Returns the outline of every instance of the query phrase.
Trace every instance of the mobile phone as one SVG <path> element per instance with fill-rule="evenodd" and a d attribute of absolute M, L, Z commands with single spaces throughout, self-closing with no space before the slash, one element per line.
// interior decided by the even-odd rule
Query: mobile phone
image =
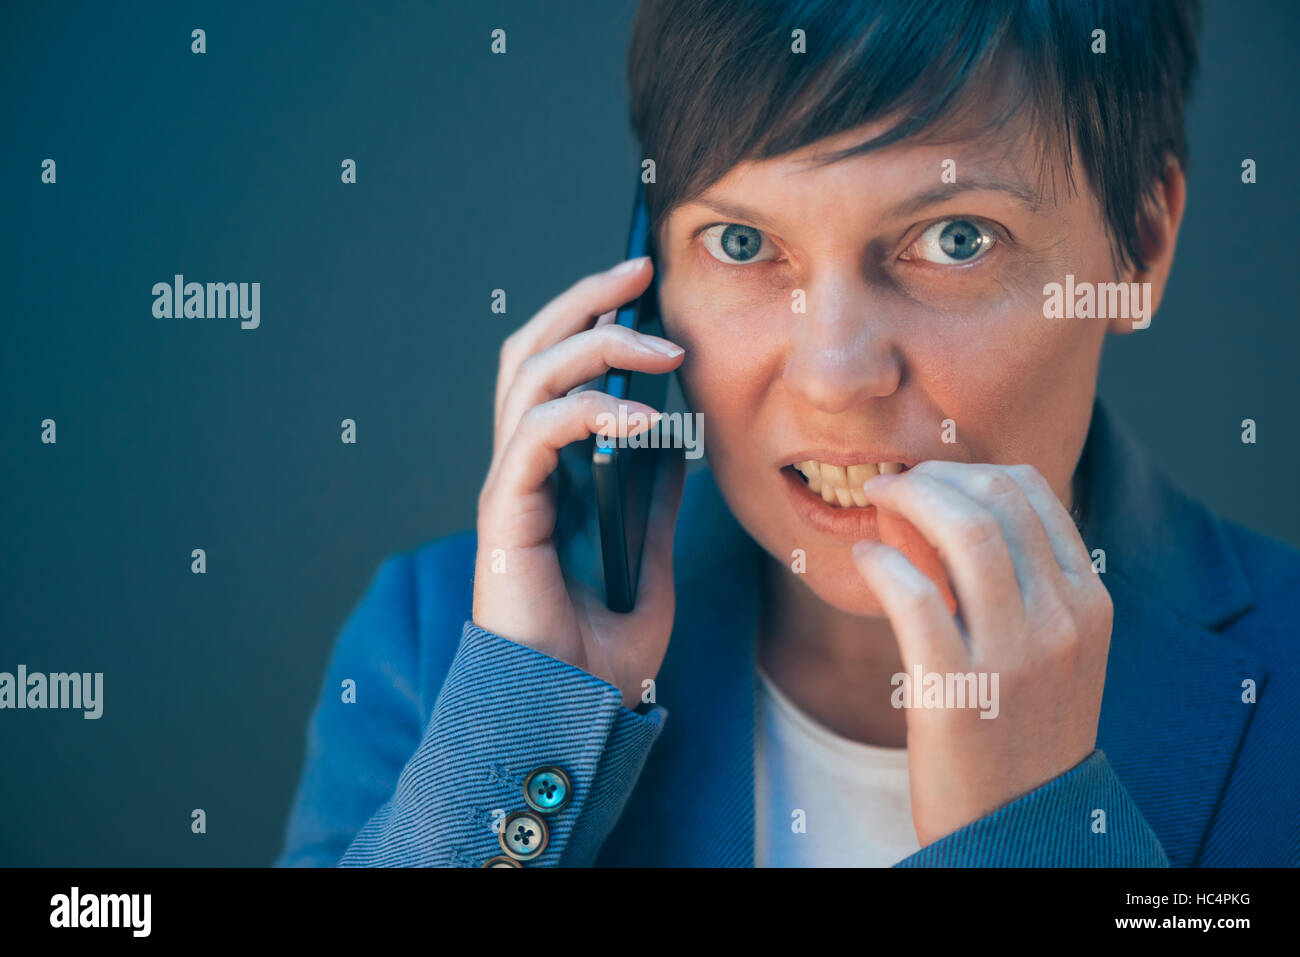
<path fill-rule="evenodd" d="M 630 612 L 635 605 L 645 535 L 659 455 L 667 451 L 656 447 L 632 448 L 615 437 L 596 436 L 591 461 L 599 523 L 606 607 L 617 612 Z M 660 411 L 666 399 L 668 374 L 652 374 L 611 368 L 604 377 L 602 390 L 616 399 L 638 401 Z M 619 308 L 615 322 L 644 333 L 662 336 L 658 304 L 657 271 L 648 288 L 638 299 Z M 638 179 L 626 259 L 649 255 L 654 264 L 654 253 L 644 195 L 644 184 Z"/>

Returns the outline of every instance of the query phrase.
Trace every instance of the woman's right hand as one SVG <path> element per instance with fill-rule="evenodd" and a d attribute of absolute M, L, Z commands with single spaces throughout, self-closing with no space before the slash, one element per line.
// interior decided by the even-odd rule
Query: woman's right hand
<path fill-rule="evenodd" d="M 681 456 L 662 456 L 670 465 L 657 475 L 647 527 L 635 610 L 625 615 L 607 610 L 601 597 L 566 581 L 553 540 L 557 514 L 554 474 L 560 449 L 593 433 L 630 435 L 645 428 L 602 429 L 606 412 L 621 424 L 638 412 L 648 416 L 659 411 L 625 399 L 626 416 L 619 416 L 619 400 L 595 389 L 573 391 L 612 367 L 656 374 L 670 372 L 680 364 L 685 351 L 668 341 L 614 324 L 614 310 L 639 296 L 649 285 L 654 266 L 644 257 L 582 279 L 548 304 L 503 343 L 497 377 L 492 461 L 478 501 L 477 542 L 472 619 L 479 627 L 573 665 L 621 689 L 625 708 L 640 704 L 644 680 L 655 678 L 666 652 L 675 612 L 672 561 L 673 535 L 685 471 Z"/>

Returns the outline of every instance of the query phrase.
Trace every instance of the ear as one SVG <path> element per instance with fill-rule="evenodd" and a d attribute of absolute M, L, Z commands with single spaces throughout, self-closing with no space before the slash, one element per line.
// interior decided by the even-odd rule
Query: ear
<path fill-rule="evenodd" d="M 1147 206 L 1147 215 L 1138 219 L 1140 249 L 1147 269 L 1130 268 L 1120 279 L 1125 282 L 1150 283 L 1149 318 L 1158 310 L 1172 265 L 1186 200 L 1186 178 L 1178 161 L 1171 156 L 1167 160 L 1152 203 Z M 1134 328 L 1133 319 L 1117 317 L 1109 320 L 1108 327 L 1110 332 L 1120 334 L 1131 332 Z"/>

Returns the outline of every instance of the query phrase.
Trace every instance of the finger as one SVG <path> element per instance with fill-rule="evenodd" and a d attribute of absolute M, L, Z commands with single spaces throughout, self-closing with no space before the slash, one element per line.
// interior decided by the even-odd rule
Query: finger
<path fill-rule="evenodd" d="M 958 608 L 974 642 L 996 636 L 1024 619 L 1025 609 L 1013 561 L 999 523 L 989 510 L 956 489 L 912 468 L 909 472 L 872 477 L 864 486 L 869 502 L 909 520 L 937 551 L 956 592 Z"/>
<path fill-rule="evenodd" d="M 655 424 L 660 413 L 641 403 L 617 399 L 603 392 L 585 391 L 534 406 L 524 413 L 494 466 L 495 476 L 490 472 L 488 482 L 496 478 L 495 491 L 508 496 L 526 496 L 535 493 L 558 467 L 560 449 L 591 434 L 626 437 L 644 431 Z M 618 415 L 620 404 L 626 410 L 623 416 Z"/>
<path fill-rule="evenodd" d="M 865 539 L 852 549 L 852 559 L 866 583 L 881 605 L 892 626 L 904 666 L 909 673 L 917 663 L 926 671 L 964 670 L 960 666 L 968 657 L 964 640 L 937 586 L 895 548 Z"/>
<path fill-rule="evenodd" d="M 494 432 L 498 447 L 513 433 L 519 419 L 527 409 L 566 393 L 613 368 L 660 374 L 668 373 L 680 363 L 685 350 L 665 339 L 641 333 L 616 324 L 607 324 L 569 337 L 535 354 L 523 362 L 508 393 L 504 398 Z"/>
<path fill-rule="evenodd" d="M 599 317 L 596 322 L 594 328 L 599 328 L 605 325 L 615 322 L 617 317 L 617 310 L 610 310 Z M 591 379 L 579 384 L 569 391 L 571 393 L 585 389 L 601 387 L 600 376 L 596 376 Z"/>
<path fill-rule="evenodd" d="M 1006 466 L 932 460 L 918 464 L 914 470 L 951 486 L 990 510 L 998 521 L 1008 545 L 1022 594 L 1027 604 L 1032 603 L 1039 591 L 1045 587 L 1057 588 L 1065 584 L 1064 575 L 1041 517 L 1018 482 L 1009 474 Z"/>
<path fill-rule="evenodd" d="M 648 287 L 653 273 L 648 257 L 640 257 L 617 265 L 610 270 L 584 277 L 548 303 L 523 326 L 508 337 L 502 345 L 498 371 L 495 408 L 499 409 L 521 363 L 531 355 L 569 336 L 593 326 L 598 317 L 635 299 Z"/>
<path fill-rule="evenodd" d="M 1019 483 L 1030 503 L 1037 513 L 1048 535 L 1051 547 L 1058 563 L 1066 572 L 1082 578 L 1094 575 L 1091 556 L 1074 521 L 1044 476 L 1034 466 L 1021 464 L 1009 467 L 1008 474 Z"/>
<path fill-rule="evenodd" d="M 937 586 L 945 602 L 950 616 L 957 614 L 957 602 L 942 561 L 937 552 L 917 529 L 907 520 L 885 509 L 878 509 L 877 514 L 877 528 L 880 541 L 900 551 L 909 562 Z"/>

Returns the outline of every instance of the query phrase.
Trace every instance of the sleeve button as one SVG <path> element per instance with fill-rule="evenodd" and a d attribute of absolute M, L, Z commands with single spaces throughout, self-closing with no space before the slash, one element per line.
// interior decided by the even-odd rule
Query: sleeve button
<path fill-rule="evenodd" d="M 519 810 L 508 815 L 499 836 L 499 843 L 506 854 L 518 861 L 528 861 L 540 856 L 545 849 L 549 838 L 548 829 L 542 818 L 531 811 Z"/>
<path fill-rule="evenodd" d="M 505 855 L 497 855 L 484 862 L 481 866 L 483 868 L 522 868 L 522 864 L 510 857 Z"/>
<path fill-rule="evenodd" d="M 572 794 L 572 786 L 569 778 L 563 770 L 554 766 L 543 766 L 534 770 L 526 779 L 523 786 L 524 798 L 529 807 L 542 814 L 554 813 L 564 808 L 570 801 Z"/>

